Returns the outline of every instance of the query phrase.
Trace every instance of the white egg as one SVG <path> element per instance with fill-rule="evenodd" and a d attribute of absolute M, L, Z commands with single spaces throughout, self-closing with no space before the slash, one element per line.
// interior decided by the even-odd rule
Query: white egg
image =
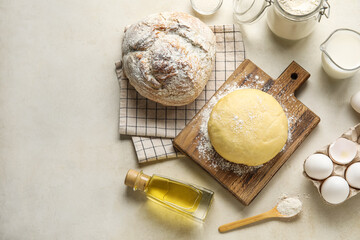
<path fill-rule="evenodd" d="M 349 185 L 355 188 L 356 188 L 360 189 L 360 161 L 349 166 L 346 171 L 346 180 L 348 181 Z"/>
<path fill-rule="evenodd" d="M 332 159 L 336 162 L 340 164 L 346 164 L 351 162 L 355 157 L 357 153 L 357 144 L 354 142 L 344 138 L 338 138 L 334 143 L 330 145 L 329 150 L 329 154 Z"/>
<path fill-rule="evenodd" d="M 349 186 L 347 182 L 344 178 L 337 176 L 332 176 L 325 180 L 321 186 L 321 194 L 325 201 L 326 201 L 332 204 L 338 204 L 344 202 L 347 198 L 349 194 Z"/>
<path fill-rule="evenodd" d="M 321 180 L 326 178 L 331 175 L 331 174 L 333 170 L 333 163 L 330 158 L 326 155 L 322 154 L 313 154 L 307 158 L 304 165 L 304 169 L 306 173 L 309 177 L 314 179 Z"/>
<path fill-rule="evenodd" d="M 350 100 L 350 103 L 354 110 L 358 112 L 359 114 L 360 112 L 360 91 L 359 91 L 353 95 Z"/>

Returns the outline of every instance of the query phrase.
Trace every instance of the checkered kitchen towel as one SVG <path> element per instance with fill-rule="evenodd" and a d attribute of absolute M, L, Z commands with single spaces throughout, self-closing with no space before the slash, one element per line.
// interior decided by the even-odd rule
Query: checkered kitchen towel
<path fill-rule="evenodd" d="M 215 65 L 210 78 L 204 90 L 194 102 L 185 106 L 175 107 L 166 107 L 143 97 L 130 85 L 128 80 L 122 73 L 121 62 L 116 63 L 116 71 L 120 86 L 120 117 L 119 128 L 120 134 L 131 135 L 139 162 L 140 163 L 179 157 L 184 156 L 172 147 L 172 139 L 180 132 L 232 73 L 245 58 L 245 51 L 241 33 L 236 25 L 218 25 L 210 27 L 216 35 L 216 52 Z"/>

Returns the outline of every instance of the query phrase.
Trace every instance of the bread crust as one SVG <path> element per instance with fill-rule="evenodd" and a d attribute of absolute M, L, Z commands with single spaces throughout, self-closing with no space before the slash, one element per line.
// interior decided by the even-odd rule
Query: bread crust
<path fill-rule="evenodd" d="M 204 88 L 210 76 L 215 60 L 215 49 L 216 43 L 215 36 L 209 27 L 199 20 L 199 19 L 185 13 L 175 12 L 165 12 L 151 15 L 125 29 L 125 34 L 123 39 L 122 48 L 123 69 L 131 85 L 143 96 L 149 99 L 167 106 L 180 106 L 188 104 L 192 102 L 197 98 Z"/>

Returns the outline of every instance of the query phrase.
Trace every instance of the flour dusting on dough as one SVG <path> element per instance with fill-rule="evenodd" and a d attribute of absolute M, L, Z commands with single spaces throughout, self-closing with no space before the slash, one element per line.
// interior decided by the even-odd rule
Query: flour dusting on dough
<path fill-rule="evenodd" d="M 226 171 L 231 171 L 236 174 L 240 175 L 255 171 L 264 165 L 254 166 L 245 166 L 247 165 L 233 163 L 226 160 L 219 155 L 212 146 L 210 140 L 207 127 L 211 112 L 216 103 L 222 98 L 231 92 L 235 91 L 235 90 L 251 88 L 258 89 L 264 89 L 265 80 L 257 80 L 245 86 L 239 86 L 235 83 L 228 85 L 221 89 L 217 95 L 212 97 L 208 103 L 204 108 L 199 116 L 197 116 L 201 118 L 200 130 L 197 139 L 198 145 L 197 150 L 198 148 L 199 157 L 207 162 L 212 168 L 216 169 L 220 169 Z M 285 150 L 288 143 L 292 141 L 290 127 L 295 123 L 296 119 L 288 114 L 290 114 L 288 110 L 282 102 L 279 102 L 283 109 L 288 119 L 288 139 L 285 145 L 281 151 Z M 247 83 L 251 78 L 256 77 L 260 78 L 258 75 L 252 76 L 252 73 L 247 76 L 247 72 L 243 72 L 240 77 L 244 78 Z M 291 102 L 293 99 L 292 97 L 291 99 L 286 99 Z M 241 127 L 241 124 L 238 125 Z"/>

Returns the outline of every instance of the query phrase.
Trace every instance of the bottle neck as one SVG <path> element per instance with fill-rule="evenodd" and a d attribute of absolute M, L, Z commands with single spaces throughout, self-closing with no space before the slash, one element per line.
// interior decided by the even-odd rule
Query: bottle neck
<path fill-rule="evenodd" d="M 127 174 L 125 180 L 125 185 L 126 185 L 133 188 L 134 191 L 138 190 L 145 191 L 146 191 L 147 186 L 151 178 L 151 177 L 145 174 L 141 171 L 140 172 L 136 170 L 132 169 L 130 169 Z"/>
<path fill-rule="evenodd" d="M 151 178 L 151 177 L 145 174 L 144 174 L 141 170 L 137 177 L 133 188 L 134 191 L 138 190 L 143 191 L 145 192 L 149 182 Z"/>

